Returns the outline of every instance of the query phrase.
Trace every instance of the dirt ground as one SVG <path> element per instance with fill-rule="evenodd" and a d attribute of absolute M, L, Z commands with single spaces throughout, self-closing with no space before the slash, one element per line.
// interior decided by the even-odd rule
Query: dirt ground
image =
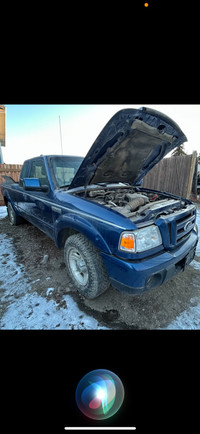
<path fill-rule="evenodd" d="M 179 315 L 191 306 L 192 301 L 200 296 L 200 264 L 200 256 L 195 257 L 197 267 L 189 266 L 184 273 L 180 273 L 171 280 L 162 286 L 138 296 L 129 295 L 119 292 L 110 286 L 107 292 L 103 294 L 95 300 L 86 300 L 79 294 L 70 282 L 65 266 L 63 256 L 63 250 L 59 250 L 52 241 L 44 234 L 30 224 L 26 223 L 17 227 L 11 226 L 7 217 L 0 220 L 0 233 L 3 233 L 13 240 L 13 244 L 17 254 L 17 259 L 20 264 L 24 265 L 28 280 L 31 282 L 32 287 L 40 296 L 55 300 L 59 307 L 65 307 L 64 295 L 69 294 L 77 303 L 80 310 L 93 317 L 103 326 L 115 329 L 151 329 L 166 328 Z M 52 293 L 47 294 L 49 286 L 49 280 L 55 289 Z"/>

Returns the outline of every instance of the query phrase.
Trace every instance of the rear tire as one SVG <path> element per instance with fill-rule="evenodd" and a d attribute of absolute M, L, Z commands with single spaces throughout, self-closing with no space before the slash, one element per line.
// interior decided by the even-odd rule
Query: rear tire
<path fill-rule="evenodd" d="M 10 224 L 15 226 L 20 224 L 23 223 L 24 219 L 16 214 L 16 213 L 11 203 L 11 202 L 8 201 L 7 207 L 8 215 L 10 223 Z"/>
<path fill-rule="evenodd" d="M 66 240 L 64 248 L 64 257 L 67 270 L 70 277 L 73 283 L 79 292 L 85 297 L 89 299 L 93 299 L 97 297 L 106 291 L 110 284 L 109 278 L 101 257 L 98 251 L 94 245 L 86 238 L 81 234 L 76 234 L 71 236 Z"/>

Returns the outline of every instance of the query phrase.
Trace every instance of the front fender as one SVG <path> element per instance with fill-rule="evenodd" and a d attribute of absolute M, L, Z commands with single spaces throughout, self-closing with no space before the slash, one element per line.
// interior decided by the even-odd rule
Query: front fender
<path fill-rule="evenodd" d="M 9 191 L 4 187 L 2 187 L 2 193 L 4 200 L 5 204 L 7 205 L 8 200 L 12 205 L 15 210 L 16 210 L 14 201 L 13 200 L 10 194 L 9 195 Z"/>
<path fill-rule="evenodd" d="M 63 236 L 65 233 L 66 239 L 71 233 L 71 229 L 82 234 L 87 238 L 100 250 L 106 253 L 111 254 L 111 250 L 101 234 L 91 223 L 80 216 L 76 215 L 67 216 L 63 215 L 59 216 L 55 222 L 55 240 L 56 244 L 60 249 L 63 245 Z"/>

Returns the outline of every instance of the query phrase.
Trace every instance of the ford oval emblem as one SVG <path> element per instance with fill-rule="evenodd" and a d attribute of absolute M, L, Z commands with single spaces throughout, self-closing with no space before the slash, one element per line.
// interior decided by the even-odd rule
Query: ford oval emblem
<path fill-rule="evenodd" d="M 194 223 L 191 221 L 190 221 L 186 223 L 184 227 L 184 231 L 187 231 L 193 227 Z"/>

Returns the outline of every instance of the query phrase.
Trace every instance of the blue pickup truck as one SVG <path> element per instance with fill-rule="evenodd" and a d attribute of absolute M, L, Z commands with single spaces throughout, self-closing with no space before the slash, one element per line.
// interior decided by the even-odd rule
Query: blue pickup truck
<path fill-rule="evenodd" d="M 139 109 L 127 109 L 117 112 L 108 122 L 101 132 L 85 157 L 52 155 L 42 156 L 25 161 L 21 171 L 19 183 L 11 182 L 7 179 L 1 187 L 11 225 L 17 225 L 26 219 L 54 240 L 58 248 L 63 248 L 66 267 L 71 280 L 80 293 L 88 298 L 95 298 L 105 291 L 111 283 L 116 289 L 132 294 L 139 294 L 163 284 L 177 273 L 184 270 L 194 257 L 198 238 L 198 230 L 196 224 L 196 208 L 191 201 L 165 192 L 155 191 L 141 187 L 142 178 L 169 152 L 187 140 L 180 128 L 174 121 L 164 114 L 146 107 Z"/>

